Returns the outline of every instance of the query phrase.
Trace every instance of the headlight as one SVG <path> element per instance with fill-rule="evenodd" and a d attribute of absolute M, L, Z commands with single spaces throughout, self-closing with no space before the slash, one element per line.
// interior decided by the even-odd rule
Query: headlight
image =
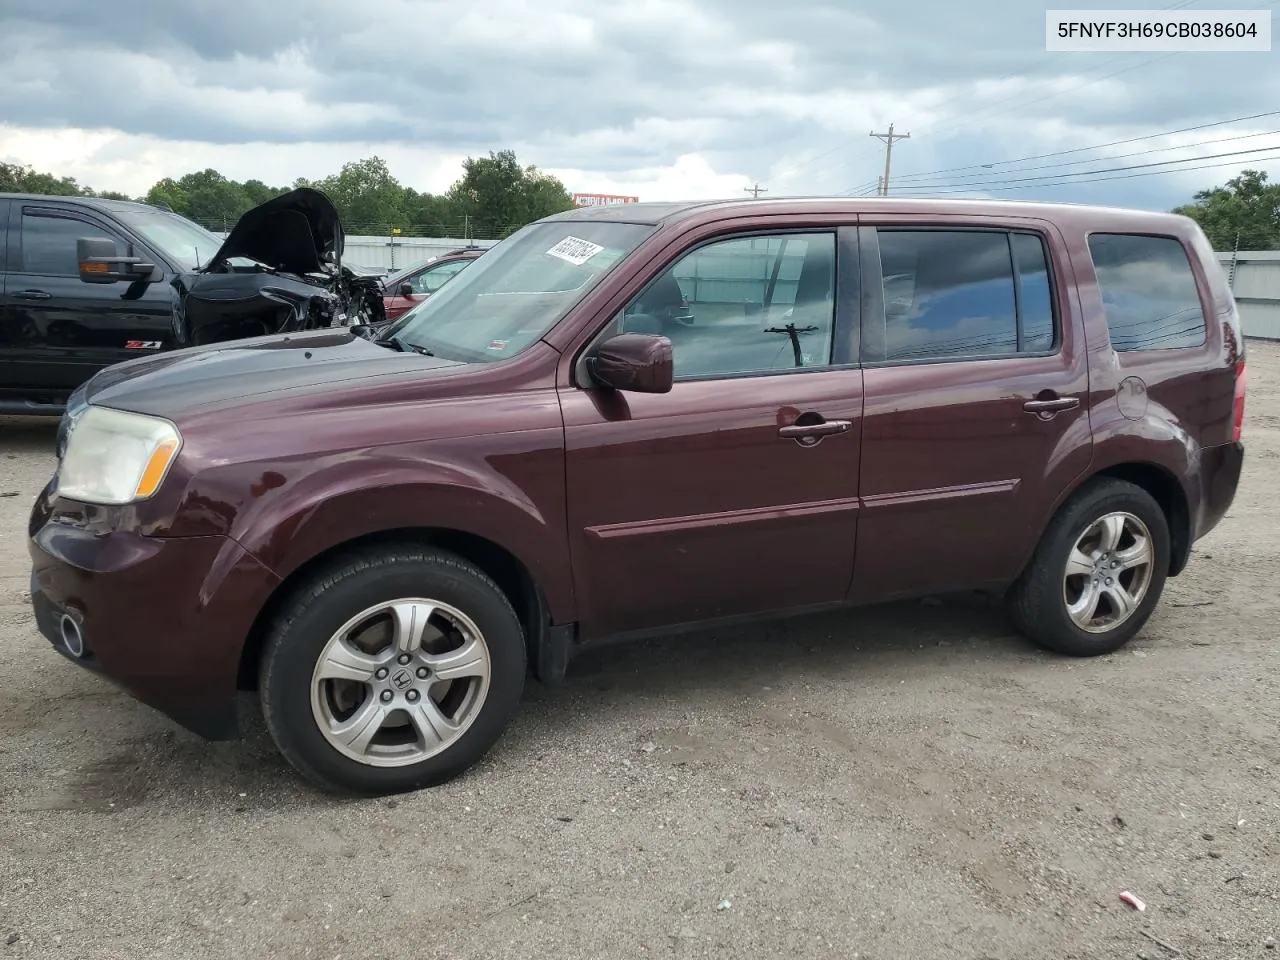
<path fill-rule="evenodd" d="M 121 505 L 148 498 L 159 489 L 180 449 L 181 437 L 176 427 L 166 420 L 89 404 L 72 424 L 57 479 L 57 494 L 68 499 L 101 505 Z"/>

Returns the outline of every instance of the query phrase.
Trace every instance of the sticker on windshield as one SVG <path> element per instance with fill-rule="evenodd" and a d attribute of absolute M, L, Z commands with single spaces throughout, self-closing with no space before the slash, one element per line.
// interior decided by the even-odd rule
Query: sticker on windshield
<path fill-rule="evenodd" d="M 490 341 L 487 349 L 493 351 L 501 351 L 506 349 L 509 344 L 509 340 L 495 339 Z"/>
<path fill-rule="evenodd" d="M 569 235 L 547 251 L 547 254 L 566 261 L 574 265 L 581 265 L 591 258 L 605 249 L 601 246 Z"/>

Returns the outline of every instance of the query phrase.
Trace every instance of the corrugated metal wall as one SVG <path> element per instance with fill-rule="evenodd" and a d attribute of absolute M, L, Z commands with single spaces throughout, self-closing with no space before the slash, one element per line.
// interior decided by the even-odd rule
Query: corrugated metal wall
<path fill-rule="evenodd" d="M 1246 337 L 1280 340 L 1280 251 L 1242 251 L 1237 253 L 1220 253 L 1219 260 L 1231 281 Z"/>
<path fill-rule="evenodd" d="M 454 238 L 396 238 L 394 242 L 389 237 L 347 236 L 345 244 L 344 260 L 364 267 L 396 271 L 469 245 L 487 248 L 498 242 L 493 240 L 466 240 Z"/>

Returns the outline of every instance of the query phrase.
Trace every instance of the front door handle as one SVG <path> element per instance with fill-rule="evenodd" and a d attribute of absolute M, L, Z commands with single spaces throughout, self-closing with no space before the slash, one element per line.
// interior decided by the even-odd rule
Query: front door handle
<path fill-rule="evenodd" d="M 1024 403 L 1024 410 L 1038 416 L 1043 419 L 1050 419 L 1059 412 L 1079 407 L 1080 401 L 1078 397 L 1062 397 L 1060 398 L 1028 401 Z"/>
<path fill-rule="evenodd" d="M 779 436 L 785 439 L 793 439 L 802 445 L 809 446 L 815 445 L 825 436 L 846 432 L 852 427 L 852 421 L 844 420 L 832 420 L 815 423 L 790 425 L 779 428 Z"/>
<path fill-rule="evenodd" d="M 51 299 L 53 294 L 40 290 L 23 290 L 14 293 L 14 297 L 18 299 L 31 300 L 36 300 Z"/>

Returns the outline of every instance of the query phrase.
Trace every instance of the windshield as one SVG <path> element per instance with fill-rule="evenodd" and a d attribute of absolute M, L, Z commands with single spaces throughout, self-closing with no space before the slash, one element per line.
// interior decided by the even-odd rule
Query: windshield
<path fill-rule="evenodd" d="M 595 285 L 654 230 L 652 226 L 617 222 L 564 220 L 533 223 L 493 247 L 426 300 L 407 312 L 384 334 L 443 358 L 469 362 L 491 362 L 510 358 L 542 337 Z"/>
<path fill-rule="evenodd" d="M 217 236 L 183 217 L 160 210 L 128 210 L 119 214 L 120 218 L 139 233 L 144 239 L 187 270 L 196 270 L 209 260 L 223 243 Z"/>

